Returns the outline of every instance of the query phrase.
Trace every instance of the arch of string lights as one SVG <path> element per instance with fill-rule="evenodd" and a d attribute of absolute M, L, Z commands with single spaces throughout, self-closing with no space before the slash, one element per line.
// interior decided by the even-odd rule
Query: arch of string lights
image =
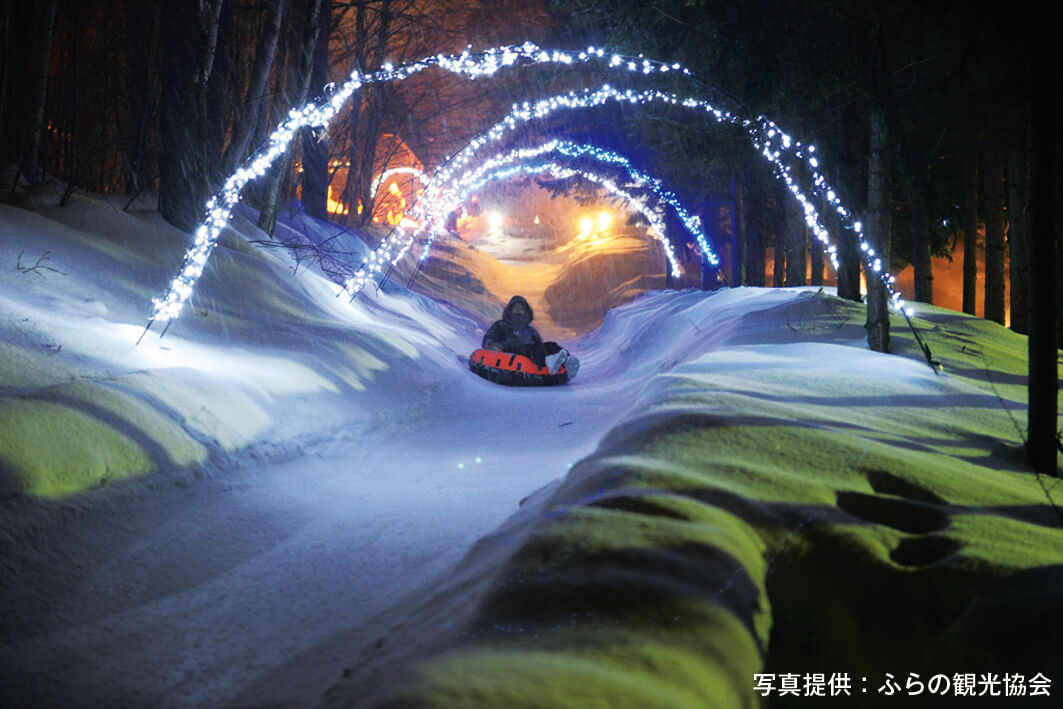
<path fill-rule="evenodd" d="M 341 85 L 328 84 L 324 99 L 293 109 L 271 135 L 267 144 L 227 178 L 221 190 L 207 201 L 205 220 L 195 229 L 193 245 L 187 250 L 183 264 L 164 296 L 153 299 L 154 312 L 145 329 L 145 334 L 155 322 L 172 323 L 191 294 L 246 183 L 263 175 L 287 150 L 300 129 L 327 127 L 357 90 L 366 84 L 400 81 L 433 66 L 474 79 L 491 76 L 502 68 L 522 64 L 604 64 L 607 69 L 631 74 L 654 75 L 677 73 L 690 76 L 690 71 L 681 65 L 605 53 L 604 49 L 591 47 L 581 52 L 547 50 L 530 43 L 494 48 L 474 54 L 467 50 L 459 55 L 435 55 L 398 67 L 386 62 L 380 70 L 364 74 L 355 69 Z M 869 267 L 883 279 L 895 307 L 903 308 L 900 293 L 893 288 L 894 277 L 883 271 L 881 262 L 865 239 L 860 222 L 854 222 L 818 168 L 813 147 L 793 140 L 763 115 L 754 120 L 744 119 L 697 99 L 683 99 L 661 92 L 618 92 L 607 85 L 595 92 L 577 92 L 536 103 L 534 109 L 527 104 L 520 105 L 485 136 L 472 142 L 437 174 L 445 183 L 456 168 L 468 162 L 474 152 L 492 136 L 525 121 L 563 107 L 581 108 L 621 99 L 640 104 L 637 95 L 704 109 L 718 121 L 740 124 L 748 130 L 754 147 L 776 166 L 776 176 L 783 180 L 805 209 L 806 221 L 820 240 L 829 245 L 829 236 L 820 224 L 814 207 L 793 178 L 791 169 L 781 161 L 784 152 L 806 162 L 812 172 L 812 192 L 836 209 L 843 225 L 855 231 Z M 421 228 L 411 236 L 397 228 L 372 254 L 362 269 L 388 261 L 393 263 L 403 256 Z M 837 269 L 837 251 L 830 245 L 828 252 Z"/>
<path fill-rule="evenodd" d="M 500 165 L 481 171 L 478 179 L 464 187 L 461 194 L 467 197 L 479 191 L 491 182 L 503 181 L 520 177 L 546 174 L 552 179 L 560 180 L 581 178 L 601 188 L 606 192 L 623 200 L 632 208 L 644 216 L 656 238 L 661 242 L 673 276 L 679 277 L 681 271 L 672 246 L 666 235 L 666 228 L 658 209 L 663 210 L 660 203 L 654 204 L 646 198 L 633 195 L 618 185 L 607 176 L 584 169 L 578 169 L 552 162 Z M 405 231 L 395 230 L 395 242 L 383 250 L 387 255 L 378 258 L 375 251 L 369 257 L 379 268 L 364 268 L 345 282 L 344 289 L 352 298 L 374 280 L 374 275 L 399 259 L 392 261 L 389 255 L 397 252 L 403 255 L 413 241 L 407 240 Z"/>
<path fill-rule="evenodd" d="M 804 145 L 784 132 L 771 120 L 761 116 L 755 120 L 743 119 L 704 100 L 656 90 L 618 90 L 606 84 L 596 89 L 589 88 L 514 106 L 510 113 L 452 157 L 433 176 L 426 190 L 427 194 L 452 192 L 461 174 L 460 169 L 472 162 L 481 148 L 490 143 L 499 141 L 508 133 L 529 120 L 544 118 L 559 110 L 590 108 L 616 102 L 639 105 L 657 102 L 706 113 L 718 122 L 738 125 L 746 131 L 754 148 L 773 165 L 775 177 L 782 180 L 801 206 L 808 226 L 823 245 L 836 271 L 839 266 L 837 251 L 811 199 L 801 189 L 793 175 L 795 170 L 784 158 L 805 165 L 811 177 L 811 192 L 822 199 L 836 211 L 843 226 L 856 234 L 868 268 L 880 277 L 890 295 L 893 306 L 910 316 L 911 310 L 905 309 L 901 294 L 895 288 L 895 277 L 884 270 L 881 259 L 867 240 L 860 221 L 854 221 L 820 170 L 814 145 Z M 389 264 L 378 259 L 368 259 L 361 270 L 370 269 L 367 278 L 373 278 L 404 255 L 419 234 L 428 234 L 423 258 L 439 230 L 441 219 L 439 212 L 415 208 L 410 212 L 420 223 L 418 228 L 402 237 L 408 240 L 397 247 L 389 243 L 380 247 L 389 253 L 398 255 Z M 714 255 L 708 244 L 698 241 L 704 252 Z"/>
<path fill-rule="evenodd" d="M 387 169 L 380 174 L 371 184 L 370 197 L 374 197 L 378 191 L 380 186 L 389 178 L 398 174 L 407 174 L 420 181 L 423 185 L 427 185 L 429 181 L 428 175 L 423 171 L 412 167 L 400 166 Z"/>
<path fill-rule="evenodd" d="M 515 149 L 504 155 L 499 155 L 462 174 L 443 192 L 429 196 L 420 211 L 429 214 L 431 219 L 437 222 L 442 219 L 449 206 L 464 202 L 472 192 L 479 189 L 484 176 L 495 170 L 526 160 L 537 158 L 545 154 L 555 153 L 574 162 L 583 158 L 624 170 L 628 179 L 635 187 L 649 191 L 658 201 L 671 207 L 686 229 L 695 239 L 712 265 L 720 264 L 717 256 L 710 247 L 699 217 L 688 212 L 675 194 L 666 188 L 660 180 L 636 169 L 628 159 L 614 152 L 595 146 L 554 139 L 535 147 Z M 431 246 L 431 236 L 420 257 L 425 259 Z"/>

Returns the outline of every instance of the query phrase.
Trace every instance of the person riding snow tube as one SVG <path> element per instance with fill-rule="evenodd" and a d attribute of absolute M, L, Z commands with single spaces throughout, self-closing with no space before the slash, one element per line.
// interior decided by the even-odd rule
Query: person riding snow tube
<path fill-rule="evenodd" d="M 484 335 L 481 349 L 476 350 L 470 357 L 470 370 L 482 377 L 497 383 L 516 386 L 537 386 L 563 384 L 575 376 L 579 366 L 579 360 L 555 342 L 543 342 L 539 334 L 531 325 L 534 315 L 531 307 L 525 298 L 515 294 L 504 308 L 502 319 L 494 323 Z"/>

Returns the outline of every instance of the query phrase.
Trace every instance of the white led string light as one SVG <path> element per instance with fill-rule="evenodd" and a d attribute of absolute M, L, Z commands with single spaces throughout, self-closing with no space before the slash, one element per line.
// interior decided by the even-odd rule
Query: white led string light
<path fill-rule="evenodd" d="M 606 84 L 598 88 L 575 91 L 528 103 L 514 105 L 510 113 L 452 157 L 435 173 L 426 190 L 429 194 L 446 189 L 458 179 L 454 174 L 473 161 L 478 151 L 489 143 L 498 141 L 521 124 L 530 120 L 544 118 L 562 109 L 585 109 L 604 105 L 611 101 L 639 105 L 657 102 L 707 113 L 719 123 L 730 123 L 744 128 L 757 152 L 774 165 L 774 175 L 783 181 L 802 207 L 806 223 L 823 246 L 837 272 L 839 265 L 837 251 L 810 198 L 801 190 L 784 158 L 796 159 L 805 163 L 811 176 L 811 191 L 836 211 L 844 227 L 855 232 L 868 268 L 880 277 L 891 297 L 891 304 L 910 318 L 912 310 L 906 306 L 895 286 L 896 278 L 884 270 L 881 259 L 866 239 L 861 222 L 852 220 L 851 215 L 819 169 L 814 146 L 795 141 L 772 121 L 761 115 L 754 120 L 741 118 L 731 112 L 722 110 L 704 100 L 656 90 L 618 90 Z M 415 209 L 413 213 L 421 220 L 421 226 L 407 237 L 413 241 L 422 233 L 433 235 L 438 231 L 439 221 L 437 216 Z M 713 253 L 708 244 L 699 241 L 699 246 L 707 253 Z"/>
<path fill-rule="evenodd" d="M 267 145 L 250 158 L 226 180 L 222 189 L 207 202 L 205 219 L 196 230 L 193 244 L 186 253 L 183 265 L 164 296 L 153 299 L 154 312 L 145 329 L 145 334 L 156 321 L 168 323 L 179 316 L 183 305 L 191 295 L 222 230 L 227 223 L 245 185 L 250 181 L 263 175 L 276 160 L 287 150 L 299 129 L 327 126 L 355 92 L 365 84 L 400 81 L 433 66 L 474 79 L 492 75 L 502 68 L 515 65 L 521 60 L 533 64 L 605 63 L 608 68 L 643 74 L 678 72 L 689 76 L 689 70 L 677 64 L 666 64 L 641 57 L 634 59 L 615 54 L 607 58 L 604 49 L 591 47 L 580 53 L 542 49 L 530 41 L 523 44 L 493 48 L 474 54 L 467 50 L 459 55 L 435 55 L 397 68 L 386 62 L 380 70 L 366 75 L 354 70 L 342 85 L 328 84 L 325 99 L 290 111 L 288 117 L 271 135 Z M 407 247 L 397 250 L 400 258 Z"/>
<path fill-rule="evenodd" d="M 323 100 L 289 111 L 289 117 L 271 135 L 268 143 L 227 179 L 221 191 L 207 202 L 205 219 L 196 230 L 194 242 L 187 252 L 181 269 L 164 296 L 153 299 L 155 311 L 144 332 L 157 320 L 168 324 L 177 317 L 191 294 L 245 184 L 262 175 L 286 151 L 301 128 L 327 127 L 353 94 L 365 84 L 400 81 L 433 66 L 474 79 L 492 75 L 502 68 L 515 65 L 521 60 L 533 64 L 568 64 L 606 61 L 606 68 L 646 75 L 679 72 L 690 76 L 689 70 L 679 65 L 611 54 L 607 60 L 603 49 L 593 47 L 578 53 L 543 49 L 530 42 L 473 53 L 467 50 L 459 55 L 436 55 L 396 68 L 388 62 L 378 71 L 365 75 L 355 70 L 338 89 L 331 83 Z M 599 89 L 572 93 L 514 107 L 513 111 L 483 136 L 473 141 L 434 176 L 446 184 L 456 169 L 468 163 L 479 148 L 529 119 L 540 118 L 562 108 L 587 108 L 618 100 L 638 104 L 656 101 L 707 111 L 716 121 L 742 125 L 761 154 L 775 165 L 777 178 L 784 180 L 805 211 L 806 222 L 825 245 L 834 267 L 838 268 L 837 253 L 813 205 L 793 180 L 790 168 L 781 159 L 783 152 L 807 163 L 812 177 L 812 191 L 836 210 L 843 224 L 856 233 L 867 264 L 884 282 L 894 306 L 911 316 L 894 284 L 896 279 L 883 269 L 881 260 L 867 242 L 860 221 L 856 223 L 819 170 L 813 147 L 795 142 L 773 122 L 761 116 L 752 121 L 721 110 L 700 99 L 680 97 L 660 91 L 618 91 L 606 85 Z M 370 256 L 368 262 L 397 262 L 425 227 L 434 232 L 434 219 L 409 235 L 397 228 Z M 713 253 L 708 244 L 699 242 L 706 254 Z"/>
<path fill-rule="evenodd" d="M 680 277 L 681 271 L 670 241 L 666 238 L 666 229 L 663 219 L 657 211 L 659 204 L 651 204 L 649 200 L 629 193 L 608 177 L 591 171 L 578 169 L 552 162 L 497 166 L 493 170 L 480 175 L 478 182 L 467 185 L 462 194 L 468 196 L 477 192 L 491 182 L 503 181 L 516 178 L 546 174 L 552 179 L 562 180 L 577 177 L 592 183 L 624 201 L 632 208 L 644 216 L 649 224 L 653 238 L 661 242 L 673 276 Z M 394 260 L 385 255 L 370 254 L 360 271 L 345 282 L 344 290 L 353 298 L 378 276 L 397 262 L 414 241 L 397 229 L 385 241 L 385 247 L 381 250 L 390 254 L 402 251 Z"/>
<path fill-rule="evenodd" d="M 419 214 L 427 215 L 427 221 L 439 223 L 450 205 L 464 203 L 472 190 L 470 186 L 476 185 L 485 174 L 517 162 L 535 158 L 548 153 L 554 153 L 572 160 L 586 158 L 623 169 L 635 187 L 648 190 L 661 202 L 671 207 L 687 230 L 703 249 L 708 245 L 708 238 L 703 233 L 700 219 L 686 210 L 675 194 L 665 188 L 659 180 L 636 169 L 627 158 L 596 146 L 557 140 L 551 140 L 537 147 L 515 149 L 504 155 L 499 154 L 454 179 L 438 196 L 428 198 L 424 204 L 419 206 Z M 432 231 L 419 258 L 423 260 L 428 256 L 437 231 Z M 702 251 L 713 265 L 719 265 L 719 259 L 712 250 Z M 666 249 L 671 255 L 673 247 L 662 231 Z M 673 276 L 680 276 L 678 266 L 672 256 Z"/>
<path fill-rule="evenodd" d="M 370 193 L 370 199 L 374 198 L 380 187 L 388 178 L 398 174 L 408 174 L 419 180 L 423 185 L 427 185 L 430 179 L 423 171 L 416 168 L 400 166 L 388 169 L 382 172 L 372 183 Z"/>

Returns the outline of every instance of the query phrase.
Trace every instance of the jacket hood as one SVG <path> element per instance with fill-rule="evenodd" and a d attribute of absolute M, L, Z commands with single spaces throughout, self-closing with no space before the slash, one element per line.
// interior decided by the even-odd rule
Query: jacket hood
<path fill-rule="evenodd" d="M 531 320 L 534 320 L 534 312 L 527 300 L 522 296 L 516 295 L 513 296 L 505 307 L 503 313 L 503 319 L 507 321 L 511 321 L 511 312 L 515 305 L 522 304 L 527 308 Z"/>

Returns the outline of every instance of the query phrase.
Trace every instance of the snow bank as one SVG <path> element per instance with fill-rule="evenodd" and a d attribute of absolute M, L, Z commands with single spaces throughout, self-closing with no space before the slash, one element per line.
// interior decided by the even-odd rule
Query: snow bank
<path fill-rule="evenodd" d="M 860 341 L 862 310 L 825 293 L 738 289 L 707 297 L 697 293 L 652 294 L 612 312 L 590 341 L 621 342 L 640 355 L 631 369 L 679 361 L 644 387 L 627 416 L 561 483 L 528 500 L 520 513 L 474 548 L 444 587 L 412 610 L 396 611 L 392 631 L 362 653 L 320 706 L 756 706 L 754 673 L 848 673 L 862 706 L 879 704 L 886 671 L 898 676 L 986 672 L 1061 675 L 1063 646 L 1045 630 L 1063 621 L 1059 568 L 1063 568 L 1063 524 L 1038 479 L 1025 469 L 1021 452 L 1024 409 L 1000 383 L 1021 384 L 1022 338 L 980 321 L 933 308 L 921 308 L 918 322 L 947 372 L 939 376 L 918 358 L 911 336 L 895 324 L 896 347 L 911 357 L 874 354 Z M 977 347 L 983 368 L 970 367 L 970 347 Z"/>
<path fill-rule="evenodd" d="M 425 299 L 381 296 L 368 305 L 337 298 L 339 288 L 313 269 L 299 268 L 285 249 L 259 249 L 248 242 L 267 240 L 248 220 L 239 218 L 225 234 L 181 320 L 161 340 L 159 324 L 136 346 L 148 317 L 151 298 L 161 292 L 178 265 L 188 238 L 151 214 L 123 212 L 105 200 L 75 195 L 67 206 L 57 206 L 55 194 L 41 188 L 20 200 L 35 211 L 0 205 L 0 262 L 10 266 L 0 270 L 0 465 L 3 495 L 25 492 L 42 497 L 62 497 L 118 479 L 158 472 L 176 473 L 250 446 L 290 448 L 292 441 L 323 435 L 359 416 L 368 417 L 382 394 L 373 390 L 406 391 L 439 379 L 425 362 L 453 362 L 452 346 L 466 349 L 464 335 L 471 323 Z M 299 217 L 280 226 L 282 236 L 297 232 L 315 242 L 332 237 Z M 401 385 L 388 384 L 398 370 L 404 371 Z"/>
<path fill-rule="evenodd" d="M 650 291 L 621 268 L 616 303 L 596 331 L 582 335 L 551 321 L 550 308 L 583 309 L 589 290 L 580 264 L 507 265 L 462 243 L 442 241 L 408 292 L 409 270 L 350 305 L 318 270 L 252 243 L 266 238 L 244 217 L 227 230 L 185 314 L 161 340 L 156 329 L 137 347 L 151 298 L 164 290 L 189 239 L 149 214 L 126 213 L 105 201 L 78 195 L 64 208 L 44 189 L 8 195 L 21 204 L 0 209 L 0 417 L 0 591 L 2 660 L 18 671 L 0 678 L 23 696 L 67 705 L 89 697 L 100 704 L 402 706 L 749 706 L 759 704 L 752 673 L 845 672 L 872 705 L 885 673 L 1017 672 L 1063 677 L 1063 650 L 1044 630 L 1060 623 L 1063 532 L 1043 481 L 1025 471 L 1021 443 L 1025 422 L 1025 339 L 986 322 L 931 307 L 919 308 L 916 321 L 946 373 L 934 374 L 901 321 L 894 321 L 895 357 L 866 350 L 862 307 L 813 288 Z M 541 300 L 556 285 L 542 328 L 571 346 L 584 363 L 571 387 L 513 391 L 474 378 L 461 361 L 513 291 Z M 281 227 L 291 239 L 331 239 L 325 228 L 299 217 Z"/>

